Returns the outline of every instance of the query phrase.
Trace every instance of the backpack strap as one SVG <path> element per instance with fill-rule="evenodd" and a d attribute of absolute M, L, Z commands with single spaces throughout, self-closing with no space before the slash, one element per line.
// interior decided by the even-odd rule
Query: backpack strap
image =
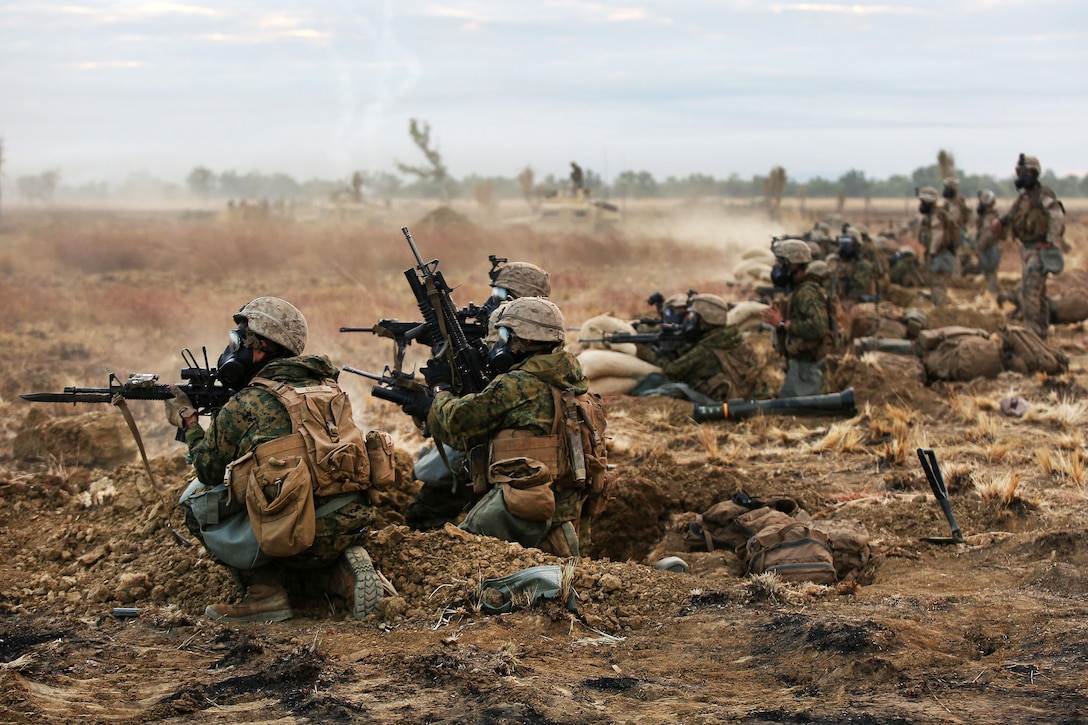
<path fill-rule="evenodd" d="M 275 395 L 279 401 L 286 409 L 292 421 L 293 432 L 297 432 L 302 423 L 302 409 L 305 404 L 305 397 L 307 393 L 328 391 L 338 389 L 337 383 L 329 378 L 318 385 L 312 386 L 295 387 L 284 383 L 261 377 L 254 377 L 249 384 L 267 390 Z"/>

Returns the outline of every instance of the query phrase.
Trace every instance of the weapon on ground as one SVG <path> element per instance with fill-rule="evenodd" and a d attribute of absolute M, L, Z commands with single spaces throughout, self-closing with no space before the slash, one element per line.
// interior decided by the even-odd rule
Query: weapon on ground
<path fill-rule="evenodd" d="M 951 527 L 951 537 L 923 537 L 923 540 L 933 543 L 943 544 L 954 543 L 964 543 L 965 539 L 952 512 L 947 489 L 933 450 L 929 448 L 918 448 L 917 453 L 927 479 L 936 498 Z"/>
<path fill-rule="evenodd" d="M 438 355 L 445 356 L 453 374 L 452 388 L 456 394 L 480 392 L 488 382 L 482 362 L 487 357 L 479 340 L 471 343 L 466 335 L 451 297 L 451 291 L 438 268 L 438 259 L 424 262 L 407 227 L 402 227 L 402 231 L 417 261 L 417 265 L 405 271 L 405 275 L 414 294 L 426 327 L 426 335 L 439 343 Z"/>
<path fill-rule="evenodd" d="M 840 393 L 765 400 L 752 400 L 736 399 L 713 405 L 694 404 L 692 417 L 697 422 L 717 420 L 739 420 L 761 414 L 794 415 L 815 415 L 844 414 L 852 416 L 856 413 L 854 389 L 850 387 Z"/>
<path fill-rule="evenodd" d="M 77 403 L 112 403 L 118 396 L 125 400 L 166 400 L 174 397 L 174 387 L 186 394 L 199 415 L 210 415 L 218 411 L 237 391 L 224 386 L 216 380 L 216 369 L 208 365 L 206 348 L 204 352 L 204 366 L 199 365 L 191 351 L 185 348 L 181 353 L 188 366 L 182 369 L 180 374 L 185 383 L 174 385 L 158 383 L 159 374 L 147 373 L 132 373 L 124 383 L 115 373 L 110 372 L 108 387 L 103 388 L 67 387 L 60 393 L 48 392 L 23 394 L 19 397 L 32 402 Z M 184 435 L 179 428 L 179 440 L 184 440 Z"/>

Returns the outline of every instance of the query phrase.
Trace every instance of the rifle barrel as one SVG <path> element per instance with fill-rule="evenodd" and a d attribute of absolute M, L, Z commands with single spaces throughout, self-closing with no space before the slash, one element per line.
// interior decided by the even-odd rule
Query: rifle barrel
<path fill-rule="evenodd" d="M 347 372 L 362 376 L 372 380 L 383 381 L 383 377 L 377 374 L 362 370 L 349 366 L 343 366 L 342 369 Z"/>

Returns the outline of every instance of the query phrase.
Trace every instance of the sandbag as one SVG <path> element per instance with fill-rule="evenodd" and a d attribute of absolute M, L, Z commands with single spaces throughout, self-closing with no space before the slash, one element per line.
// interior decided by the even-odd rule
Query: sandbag
<path fill-rule="evenodd" d="M 749 260 L 739 263 L 733 270 L 733 276 L 738 281 L 763 281 L 767 282 L 771 281 L 771 270 L 773 265 L 761 260 Z"/>
<path fill-rule="evenodd" d="M 604 377 L 616 377 L 641 378 L 653 373 L 660 373 L 659 367 L 638 358 L 633 354 L 629 354 L 613 350 L 584 350 L 577 357 L 585 375 L 592 380 Z"/>
<path fill-rule="evenodd" d="M 637 331 L 630 322 L 610 315 L 599 315 L 584 321 L 578 335 L 578 341 L 576 349 L 581 351 L 590 350 L 610 350 L 634 356 L 637 351 L 636 343 L 581 342 L 581 340 L 600 338 L 606 333 L 626 333 L 633 334 Z"/>
<path fill-rule="evenodd" d="M 589 388 L 590 392 L 603 396 L 616 395 L 626 395 L 630 393 L 639 382 L 639 378 L 604 376 L 606 377 L 592 378 L 589 382 Z"/>
<path fill-rule="evenodd" d="M 927 373 L 931 379 L 954 381 L 968 381 L 977 378 L 994 378 L 1004 369 L 1001 341 L 968 334 L 944 340 L 933 350 L 926 353 L 923 359 Z"/>
<path fill-rule="evenodd" d="M 769 306 L 765 304 L 757 301 L 743 301 L 738 303 L 727 312 L 726 320 L 728 325 L 733 325 L 739 328 L 743 333 L 757 328 L 761 323 L 761 311 Z"/>
<path fill-rule="evenodd" d="M 741 259 L 746 261 L 751 260 L 759 260 L 765 262 L 770 265 L 774 265 L 775 259 L 774 254 L 770 249 L 763 247 L 758 247 L 744 251 L 741 255 Z"/>

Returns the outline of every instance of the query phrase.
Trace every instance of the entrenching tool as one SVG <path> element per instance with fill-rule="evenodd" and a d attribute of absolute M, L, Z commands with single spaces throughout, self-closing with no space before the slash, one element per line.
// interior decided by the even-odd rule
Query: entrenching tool
<path fill-rule="evenodd" d="M 951 537 L 922 537 L 923 541 L 938 544 L 951 544 L 966 543 L 952 511 L 946 486 L 933 450 L 929 448 L 918 448 L 917 454 L 934 495 L 940 505 L 951 528 Z"/>

